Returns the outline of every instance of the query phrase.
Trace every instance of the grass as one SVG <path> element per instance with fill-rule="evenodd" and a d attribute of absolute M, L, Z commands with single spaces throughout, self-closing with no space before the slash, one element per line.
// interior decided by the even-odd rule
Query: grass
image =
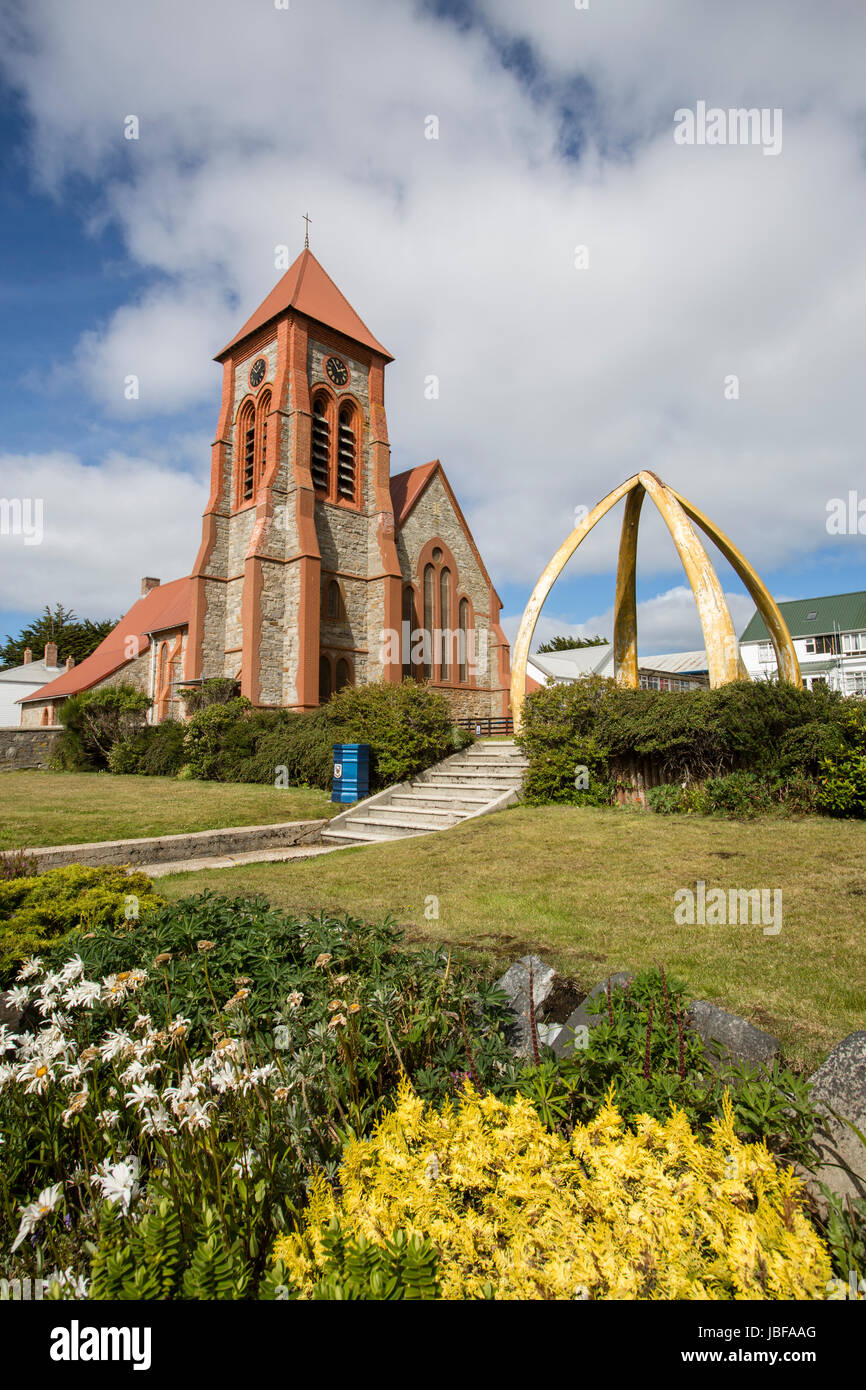
<path fill-rule="evenodd" d="M 4 810 L 0 818 L 0 849 L 44 846 L 141 837 L 329 817 L 344 808 L 332 803 L 327 792 L 308 788 L 279 789 L 269 785 L 185 781 L 168 778 L 114 775 L 107 773 L 68 773 L 31 770 L 3 773 L 0 788 Z"/>
<path fill-rule="evenodd" d="M 372 920 L 391 914 L 418 940 L 443 942 L 482 957 L 493 969 L 533 949 L 587 989 L 616 970 L 641 968 L 659 959 L 693 992 L 747 1018 L 778 1037 L 790 1065 L 813 1068 L 843 1036 L 864 1026 L 866 1006 L 866 824 L 817 818 L 768 817 L 752 822 L 658 816 L 635 810 L 519 807 L 429 836 L 347 851 L 289 864 L 266 864 L 169 876 L 160 880 L 159 890 L 174 898 L 207 889 L 231 895 L 263 893 L 276 905 L 298 912 L 346 912 Z M 701 879 L 710 887 L 782 889 L 783 925 L 779 936 L 764 936 L 761 925 L 675 926 L 673 893 Z"/>

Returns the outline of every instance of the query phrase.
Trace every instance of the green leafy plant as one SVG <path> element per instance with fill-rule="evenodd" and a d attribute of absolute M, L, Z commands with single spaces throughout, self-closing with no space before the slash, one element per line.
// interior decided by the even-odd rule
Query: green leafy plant
<path fill-rule="evenodd" d="M 64 728 L 53 754 L 56 764 L 68 769 L 91 767 L 107 768 L 112 747 L 120 740 L 127 740 L 144 726 L 146 713 L 151 703 L 149 696 L 129 683 L 115 686 L 105 686 L 83 691 L 65 700 L 59 713 Z"/>
<path fill-rule="evenodd" d="M 136 925 L 139 916 L 163 901 L 155 892 L 151 880 L 141 873 L 127 874 L 122 867 L 89 867 L 74 865 L 39 874 L 0 881 L 0 980 L 5 980 L 25 957 L 50 948 L 75 931 L 92 932 L 99 927 L 127 930 Z M 65 950 L 65 939 L 58 949 Z"/>

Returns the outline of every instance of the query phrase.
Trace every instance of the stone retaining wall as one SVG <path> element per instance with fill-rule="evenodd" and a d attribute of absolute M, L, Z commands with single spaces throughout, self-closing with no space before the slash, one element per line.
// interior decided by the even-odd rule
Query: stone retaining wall
<path fill-rule="evenodd" d="M 29 768 L 46 768 L 56 742 L 63 729 L 59 726 L 36 728 L 0 728 L 0 770 L 17 770 Z"/>
<path fill-rule="evenodd" d="M 37 858 L 39 872 L 72 864 L 92 866 L 172 863 L 186 860 L 263 850 L 279 849 L 300 844 L 318 842 L 327 820 L 315 820 L 260 826 L 239 827 L 175 835 L 26 849 L 26 853 Z"/>

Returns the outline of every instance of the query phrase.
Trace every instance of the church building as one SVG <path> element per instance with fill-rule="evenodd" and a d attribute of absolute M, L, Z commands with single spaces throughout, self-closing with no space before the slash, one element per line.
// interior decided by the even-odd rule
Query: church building
<path fill-rule="evenodd" d="M 500 601 L 440 461 L 435 460 L 392 476 L 384 392 L 386 367 L 393 358 L 362 321 L 307 247 L 216 360 L 223 368 L 222 400 L 212 455 L 211 488 L 203 518 L 201 543 L 190 576 L 165 584 L 145 578 L 140 598 L 91 657 L 21 701 L 23 725 L 51 724 L 69 694 L 106 684 L 133 683 L 151 695 L 153 721 L 184 715 L 179 689 L 216 676 L 237 678 L 242 692 L 256 707 L 310 710 L 346 684 L 411 677 L 428 681 L 446 695 L 456 718 L 498 718 L 509 713 L 509 648 L 500 624 Z"/>

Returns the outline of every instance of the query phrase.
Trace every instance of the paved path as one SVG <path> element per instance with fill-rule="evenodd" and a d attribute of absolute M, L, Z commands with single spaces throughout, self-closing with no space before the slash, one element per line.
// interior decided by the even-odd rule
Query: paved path
<path fill-rule="evenodd" d="M 307 859 L 345 847 L 338 845 L 317 845 L 313 846 L 299 846 L 281 850 L 241 852 L 231 856 L 209 856 L 165 863 L 144 864 L 135 866 L 135 871 L 144 873 L 153 879 L 173 874 L 204 870 L 229 868 L 246 864 L 265 862 L 282 862 L 297 859 Z"/>

